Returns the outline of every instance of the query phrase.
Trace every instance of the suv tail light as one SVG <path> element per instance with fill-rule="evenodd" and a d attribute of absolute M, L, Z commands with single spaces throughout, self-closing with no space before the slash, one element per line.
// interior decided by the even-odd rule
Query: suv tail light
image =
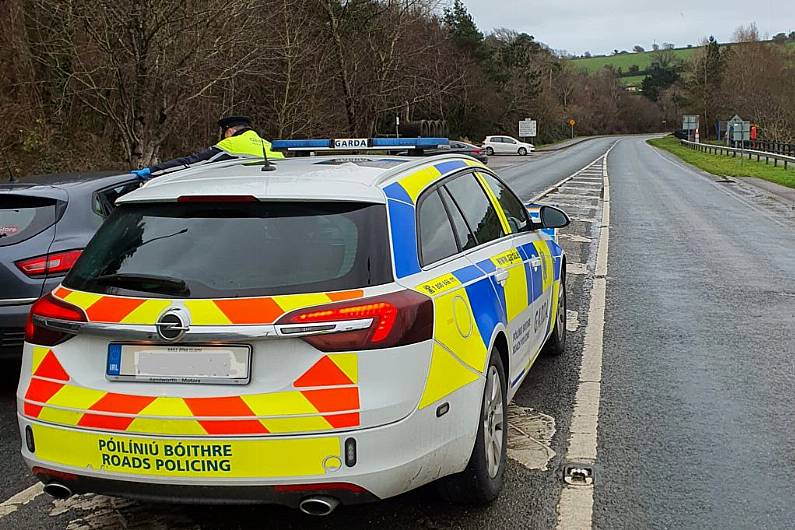
<path fill-rule="evenodd" d="M 77 249 L 61 252 L 51 253 L 15 262 L 17 267 L 28 276 L 32 278 L 37 278 L 49 275 L 61 275 L 67 273 L 72 267 L 82 252 L 82 249 Z"/>
<path fill-rule="evenodd" d="M 433 304 L 430 298 L 413 291 L 405 290 L 390 294 L 302 309 L 291 312 L 276 321 L 277 326 L 306 324 L 306 329 L 301 338 L 319 350 L 329 352 L 386 348 L 411 344 L 431 339 L 433 334 Z M 362 329 L 329 333 L 310 334 L 314 324 L 326 324 L 365 320 L 371 319 L 370 325 Z"/>
<path fill-rule="evenodd" d="M 53 346 L 63 342 L 75 334 L 64 331 L 53 329 L 36 321 L 42 319 L 55 319 L 67 322 L 86 322 L 87 318 L 81 309 L 56 298 L 51 294 L 47 294 L 34 303 L 28 316 L 25 328 L 25 340 L 30 343 L 46 346 Z"/>

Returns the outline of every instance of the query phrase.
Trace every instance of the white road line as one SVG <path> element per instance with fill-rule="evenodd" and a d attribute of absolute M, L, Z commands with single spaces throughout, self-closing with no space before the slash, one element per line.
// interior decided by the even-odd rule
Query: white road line
<path fill-rule="evenodd" d="M 5 517 L 18 510 L 18 508 L 27 504 L 43 493 L 43 484 L 39 482 L 22 491 L 16 494 L 0 504 L 0 519 Z"/>
<path fill-rule="evenodd" d="M 585 332 L 581 366 L 567 449 L 564 461 L 594 465 L 597 454 L 597 437 L 601 382 L 604 325 L 605 319 L 606 285 L 610 211 L 610 193 L 607 163 L 609 153 L 618 142 L 615 142 L 603 156 L 602 173 L 604 184 L 603 204 L 599 242 L 596 254 L 595 278 L 591 292 L 587 324 Z M 593 485 L 572 486 L 568 485 L 563 487 L 557 509 L 558 515 L 557 530 L 579 529 L 590 529 L 593 525 Z"/>

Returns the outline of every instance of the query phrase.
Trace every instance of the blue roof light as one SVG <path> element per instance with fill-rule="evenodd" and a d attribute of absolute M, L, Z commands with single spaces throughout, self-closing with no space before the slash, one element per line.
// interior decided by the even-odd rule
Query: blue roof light
<path fill-rule="evenodd" d="M 444 138 L 419 137 L 421 138 L 376 138 L 316 139 L 290 140 L 274 140 L 271 147 L 276 150 L 317 151 L 341 151 L 380 150 L 429 149 L 436 148 L 442 145 L 449 145 L 449 140 Z"/>

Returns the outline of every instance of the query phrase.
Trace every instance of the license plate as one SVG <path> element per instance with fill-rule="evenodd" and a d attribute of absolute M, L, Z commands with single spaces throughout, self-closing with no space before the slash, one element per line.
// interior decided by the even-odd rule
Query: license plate
<path fill-rule="evenodd" d="M 109 380 L 169 383 L 198 384 L 249 384 L 250 378 L 251 346 L 243 345 L 206 346 L 202 345 L 158 345 L 124 344 L 112 343 L 108 348 L 106 376 Z"/>

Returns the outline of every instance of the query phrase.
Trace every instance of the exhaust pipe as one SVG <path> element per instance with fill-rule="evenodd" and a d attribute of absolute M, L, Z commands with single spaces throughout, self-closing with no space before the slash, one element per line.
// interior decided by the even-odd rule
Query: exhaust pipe
<path fill-rule="evenodd" d="M 333 497 L 325 496 L 312 496 L 304 499 L 300 502 L 299 507 L 300 511 L 307 515 L 318 516 L 326 516 L 332 513 L 336 509 L 339 504 L 339 500 Z"/>
<path fill-rule="evenodd" d="M 52 482 L 47 484 L 43 488 L 44 492 L 56 499 L 63 500 L 67 499 L 72 496 L 72 491 L 66 486 L 60 483 Z"/>

